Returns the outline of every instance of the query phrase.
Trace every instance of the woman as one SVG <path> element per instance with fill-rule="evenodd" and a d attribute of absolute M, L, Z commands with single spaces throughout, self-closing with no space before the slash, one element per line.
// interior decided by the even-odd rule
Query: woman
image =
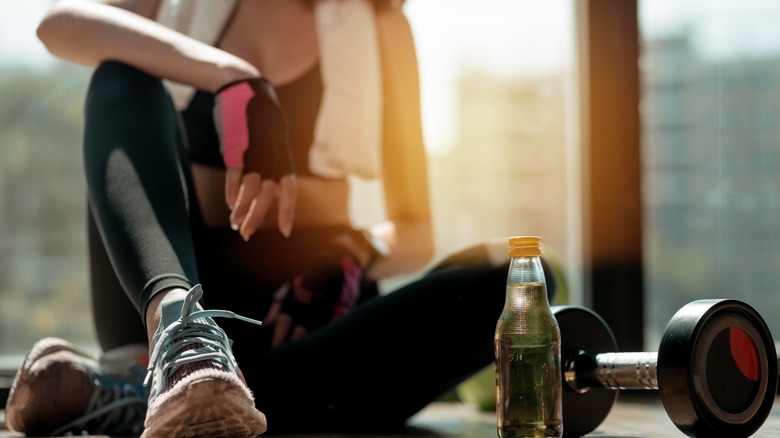
<path fill-rule="evenodd" d="M 398 5 L 389 0 L 183 0 L 64 0 L 55 5 L 39 26 L 38 36 L 55 56 L 96 68 L 86 100 L 84 154 L 90 209 L 90 253 L 94 310 L 100 345 L 106 351 L 146 340 L 149 346 L 148 401 L 143 436 L 254 436 L 266 430 L 266 415 L 272 431 L 309 428 L 321 430 L 382 429 L 396 426 L 492 360 L 492 333 L 504 300 L 505 262 L 489 263 L 484 247 L 453 257 L 417 281 L 377 299 L 375 280 L 420 270 L 433 255 L 424 150 L 421 137 L 416 61 L 410 29 Z M 96 384 L 82 390 L 89 403 L 68 403 L 74 414 L 46 415 L 29 400 L 57 398 L 50 394 L 8 399 L 7 418 L 11 427 L 30 433 L 47 418 L 58 418 L 53 430 L 85 412 L 94 430 Z M 348 174 L 383 181 L 386 220 L 366 230 L 354 230 L 350 219 Z M 33 349 L 16 379 L 14 392 L 35 394 L 36 368 L 49 369 L 62 362 L 91 376 L 106 374 L 94 366 L 71 366 L 84 355 L 66 344 Z M 212 319 L 235 314 L 203 308 L 240 312 L 242 321 Z M 51 360 L 53 350 L 66 359 Z M 117 433 L 107 425 L 100 433 Z M 124 392 L 109 403 L 128 398 Z"/>

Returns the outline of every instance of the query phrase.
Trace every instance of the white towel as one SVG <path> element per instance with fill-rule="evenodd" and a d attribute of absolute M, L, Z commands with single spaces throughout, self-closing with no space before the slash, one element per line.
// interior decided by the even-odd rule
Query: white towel
<path fill-rule="evenodd" d="M 369 0 L 316 0 L 314 9 L 320 55 L 320 66 L 324 87 L 324 91 L 315 127 L 314 138 L 309 157 L 310 172 L 328 178 L 342 178 L 350 174 L 366 179 L 379 177 L 381 170 L 381 120 L 382 96 L 381 65 L 374 11 Z M 237 0 L 163 0 L 157 16 L 158 22 L 208 44 L 215 45 L 235 7 Z M 195 92 L 193 87 L 167 82 L 177 108 L 186 108 Z"/>

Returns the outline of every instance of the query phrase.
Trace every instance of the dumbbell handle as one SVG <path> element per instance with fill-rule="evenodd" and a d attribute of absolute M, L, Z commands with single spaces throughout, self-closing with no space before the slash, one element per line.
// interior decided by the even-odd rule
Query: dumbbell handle
<path fill-rule="evenodd" d="M 590 388 L 625 389 L 638 389 L 655 390 L 659 389 L 657 371 L 658 355 L 654 352 L 629 352 L 605 353 L 590 355 L 584 352 L 581 352 L 563 360 L 565 382 L 574 390 L 578 392 L 585 392 Z"/>

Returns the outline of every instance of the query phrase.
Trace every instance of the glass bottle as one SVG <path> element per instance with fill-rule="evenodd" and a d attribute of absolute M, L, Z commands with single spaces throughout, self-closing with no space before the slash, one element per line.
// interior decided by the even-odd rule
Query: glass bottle
<path fill-rule="evenodd" d="M 497 324 L 495 335 L 496 375 L 496 403 L 498 436 L 502 438 L 531 437 L 561 437 L 563 432 L 562 417 L 562 384 L 560 368 L 560 331 L 548 302 L 545 279 L 541 261 L 541 241 L 539 237 L 525 236 L 509 238 L 509 253 L 511 260 L 508 274 L 505 306 Z"/>

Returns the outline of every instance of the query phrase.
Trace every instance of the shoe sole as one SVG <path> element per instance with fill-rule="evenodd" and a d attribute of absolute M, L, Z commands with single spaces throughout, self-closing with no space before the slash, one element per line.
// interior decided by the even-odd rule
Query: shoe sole
<path fill-rule="evenodd" d="M 25 385 L 28 378 L 28 371 L 35 362 L 50 354 L 56 353 L 62 351 L 68 351 L 90 360 L 96 360 L 94 357 L 70 343 L 58 338 L 44 338 L 35 343 L 31 350 L 26 354 L 21 367 L 17 372 L 13 381 L 6 404 L 5 416 L 6 426 L 11 430 L 25 432 L 24 422 L 23 420 L 26 407 L 24 401 L 17 401 L 17 398 L 25 399 L 24 390 L 20 385 Z"/>
<path fill-rule="evenodd" d="M 265 415 L 257 410 L 252 402 L 236 392 L 232 384 L 220 381 L 206 380 L 192 384 L 186 390 L 164 402 L 169 408 L 161 408 L 162 413 L 155 418 L 150 418 L 141 438 L 198 438 L 213 437 L 236 438 L 250 438 L 262 434 L 267 429 Z"/>

